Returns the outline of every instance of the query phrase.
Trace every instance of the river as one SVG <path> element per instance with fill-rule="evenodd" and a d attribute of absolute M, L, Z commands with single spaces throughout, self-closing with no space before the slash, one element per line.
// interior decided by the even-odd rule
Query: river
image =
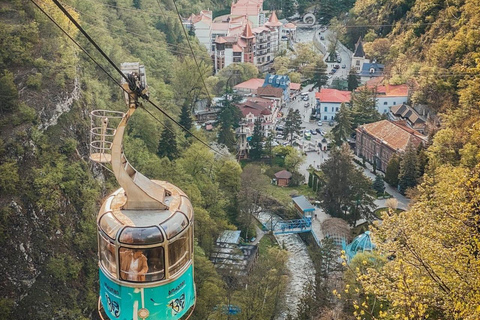
<path fill-rule="evenodd" d="M 297 314 L 297 306 L 302 296 L 305 285 L 309 282 L 315 282 L 315 271 L 313 263 L 308 252 L 307 247 L 297 234 L 287 234 L 285 235 L 275 235 L 278 243 L 289 252 L 289 257 L 287 263 L 287 267 L 290 273 L 290 278 L 287 287 L 284 299 L 285 310 L 283 310 L 276 320 L 285 320 L 290 313 L 294 318 Z M 283 220 L 276 215 L 266 212 L 259 213 L 258 219 L 265 224 L 274 224 Z"/>

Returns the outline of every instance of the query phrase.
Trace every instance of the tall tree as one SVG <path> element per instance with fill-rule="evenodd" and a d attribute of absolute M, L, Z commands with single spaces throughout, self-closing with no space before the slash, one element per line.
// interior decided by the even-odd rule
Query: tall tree
<path fill-rule="evenodd" d="M 337 146 L 341 146 L 350 136 L 352 132 L 352 121 L 351 112 L 349 108 L 342 102 L 339 112 L 335 116 L 336 126 L 332 130 L 335 142 Z"/>
<path fill-rule="evenodd" d="M 325 86 L 326 85 L 328 80 L 327 71 L 327 66 L 325 62 L 324 62 L 322 58 L 317 59 L 317 60 L 314 65 L 313 80 L 313 88 L 318 88 L 319 91 L 323 86 Z"/>
<path fill-rule="evenodd" d="M 223 100 L 221 101 L 222 109 L 219 115 L 219 119 L 220 127 L 217 139 L 218 143 L 226 145 L 230 152 L 233 152 L 235 149 L 235 145 L 236 141 L 235 136 L 234 129 L 238 127 L 242 116 L 240 110 L 236 104 L 241 98 L 237 95 L 227 88 Z"/>
<path fill-rule="evenodd" d="M 418 167 L 418 162 L 417 151 L 415 147 L 412 143 L 409 143 L 406 148 L 405 152 L 400 163 L 399 178 L 399 191 L 404 195 L 407 188 L 411 188 L 417 185 L 417 180 L 419 176 Z"/>
<path fill-rule="evenodd" d="M 389 184 L 395 188 L 397 188 L 399 180 L 400 160 L 398 156 L 394 155 L 388 162 L 385 174 L 385 181 Z"/>
<path fill-rule="evenodd" d="M 171 124 L 170 121 L 166 121 L 165 126 L 162 132 L 160 140 L 158 145 L 157 154 L 160 158 L 166 157 L 170 160 L 173 160 L 179 157 L 179 152 L 177 147 L 176 136 Z"/>
<path fill-rule="evenodd" d="M 360 84 L 360 78 L 356 71 L 352 68 L 349 73 L 347 78 L 348 86 L 348 91 L 353 91 L 358 88 L 358 87 Z"/>
<path fill-rule="evenodd" d="M 260 160 L 263 154 L 263 148 L 262 144 L 263 140 L 262 121 L 260 117 L 258 117 L 255 121 L 253 134 L 249 143 L 250 147 L 249 155 L 252 160 Z"/>
<path fill-rule="evenodd" d="M 182 106 L 179 122 L 180 124 L 188 130 L 191 130 L 193 121 L 192 120 L 190 110 L 190 108 L 188 104 L 184 103 Z M 189 135 L 187 134 L 189 133 L 185 133 L 185 136 Z"/>
<path fill-rule="evenodd" d="M 288 139 L 291 145 L 293 143 L 293 139 L 295 134 L 300 135 L 301 129 L 302 119 L 300 113 L 301 112 L 297 109 L 294 110 L 290 109 L 285 120 L 285 124 L 283 133 L 284 137 Z"/>
<path fill-rule="evenodd" d="M 360 125 L 371 123 L 380 120 L 381 117 L 376 108 L 376 101 L 375 90 L 371 90 L 365 87 L 354 92 L 352 96 L 352 111 L 353 123 L 354 129 Z"/>
<path fill-rule="evenodd" d="M 353 154 L 346 143 L 340 147 L 332 150 L 329 158 L 321 165 L 322 177 L 323 181 L 321 182 L 322 186 L 318 193 L 321 203 L 321 205 L 325 212 L 335 217 L 339 217 L 349 221 L 354 225 L 359 218 L 369 218 L 374 205 L 372 196 L 371 181 L 363 175 L 362 171 L 356 168 L 352 162 Z"/>
<path fill-rule="evenodd" d="M 385 190 L 385 184 L 383 178 L 379 175 L 377 174 L 374 181 L 372 186 L 373 188 L 377 193 L 378 194 L 383 194 Z"/>
<path fill-rule="evenodd" d="M 14 110 L 17 106 L 18 92 L 17 88 L 13 80 L 14 80 L 13 74 L 7 70 L 5 70 L 3 75 L 0 78 L 0 112 L 6 112 Z"/>

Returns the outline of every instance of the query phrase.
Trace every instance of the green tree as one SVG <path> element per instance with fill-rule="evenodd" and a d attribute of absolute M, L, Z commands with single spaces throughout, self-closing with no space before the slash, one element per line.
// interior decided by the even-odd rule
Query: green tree
<path fill-rule="evenodd" d="M 184 103 L 182 106 L 179 122 L 180 124 L 188 130 L 191 130 L 193 122 L 191 116 L 190 109 L 189 105 Z M 189 134 L 185 132 L 185 136 L 187 137 L 188 135 Z"/>
<path fill-rule="evenodd" d="M 336 126 L 332 130 L 335 142 L 337 146 L 341 146 L 350 136 L 352 132 L 352 121 L 351 112 L 349 108 L 342 102 L 339 112 L 335 116 Z"/>
<path fill-rule="evenodd" d="M 258 117 L 255 121 L 253 134 L 249 143 L 250 147 L 249 155 L 252 160 L 260 160 L 263 154 L 263 148 L 262 144 L 263 140 L 262 121 L 260 117 Z"/>
<path fill-rule="evenodd" d="M 242 117 L 240 109 L 235 104 L 240 101 L 240 97 L 232 92 L 231 90 L 227 89 L 225 93 L 224 98 L 221 102 L 222 108 L 221 112 L 219 114 L 219 118 L 220 128 L 217 139 L 218 143 L 226 145 L 230 152 L 234 152 L 236 144 L 235 146 L 236 141 L 235 136 L 234 129 L 238 127 Z"/>
<path fill-rule="evenodd" d="M 417 183 L 417 180 L 419 176 L 418 167 L 418 161 L 417 152 L 415 146 L 411 143 L 409 143 L 406 148 L 405 152 L 400 163 L 399 176 L 399 190 L 403 195 L 408 188 L 416 187 Z"/>
<path fill-rule="evenodd" d="M 167 157 L 170 161 L 179 158 L 179 152 L 177 147 L 176 136 L 170 121 L 166 121 L 164 128 L 162 132 L 160 140 L 158 145 L 157 154 L 160 158 Z"/>
<path fill-rule="evenodd" d="M 325 62 L 324 62 L 322 58 L 317 59 L 317 60 L 314 65 L 313 80 L 313 88 L 318 88 L 319 91 L 323 86 L 325 86 L 326 85 L 328 80 L 327 71 L 327 66 Z"/>
<path fill-rule="evenodd" d="M 348 86 L 348 91 L 353 91 L 356 89 L 357 89 L 360 84 L 360 78 L 356 71 L 353 69 L 351 69 L 349 73 L 347 78 Z"/>
<path fill-rule="evenodd" d="M 378 194 L 383 194 L 385 190 L 385 186 L 383 178 L 379 175 L 376 175 L 375 179 L 372 186 L 373 188 L 377 193 Z"/>
<path fill-rule="evenodd" d="M 294 109 L 290 109 L 285 120 L 284 130 L 283 133 L 284 137 L 288 139 L 291 145 L 293 143 L 294 135 L 300 135 L 301 130 L 302 120 L 300 113 L 298 109 L 292 110 Z"/>
<path fill-rule="evenodd" d="M 352 96 L 352 111 L 353 123 L 354 129 L 360 125 L 371 123 L 382 119 L 376 108 L 376 103 L 375 90 L 371 90 L 365 87 L 354 92 Z"/>
<path fill-rule="evenodd" d="M 0 112 L 4 113 L 12 111 L 17 108 L 18 91 L 16 86 L 14 82 L 14 78 L 12 73 L 5 69 L 3 74 L 0 78 Z"/>
<path fill-rule="evenodd" d="M 399 157 L 396 154 L 392 156 L 393 157 L 389 160 L 385 173 L 385 181 L 389 184 L 395 188 L 397 188 L 399 181 L 400 161 Z"/>
<path fill-rule="evenodd" d="M 374 206 L 371 194 L 371 181 L 358 169 L 354 165 L 352 161 L 353 155 L 347 144 L 343 144 L 340 148 L 334 148 L 331 152 L 330 156 L 321 166 L 321 170 L 323 174 L 322 188 L 320 189 L 318 194 L 321 202 L 321 205 L 325 212 L 335 217 L 339 217 L 349 221 L 354 225 L 359 218 L 369 218 Z"/>

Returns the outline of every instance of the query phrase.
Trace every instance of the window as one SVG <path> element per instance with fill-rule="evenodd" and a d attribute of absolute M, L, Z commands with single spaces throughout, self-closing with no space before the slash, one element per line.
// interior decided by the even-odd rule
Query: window
<path fill-rule="evenodd" d="M 338 112 L 339 108 L 337 107 L 336 106 L 335 111 Z"/>
<path fill-rule="evenodd" d="M 382 104 L 387 105 L 389 103 L 386 101 Z"/>
<path fill-rule="evenodd" d="M 332 112 L 334 112 L 334 107 L 332 107 Z"/>
<path fill-rule="evenodd" d="M 393 105 L 396 105 L 396 102 L 394 100 Z"/>
<path fill-rule="evenodd" d="M 356 62 L 356 66 L 359 66 L 360 65 L 360 61 L 358 59 Z"/>
<path fill-rule="evenodd" d="M 324 120 L 327 120 L 327 116 L 324 116 Z"/>
<path fill-rule="evenodd" d="M 104 268 L 112 276 L 116 278 L 117 277 L 116 272 L 116 251 L 114 243 L 108 240 L 100 233 L 99 236 L 99 241 L 100 253 L 99 251 L 100 259 L 100 263 Z"/>
<path fill-rule="evenodd" d="M 180 270 L 190 259 L 189 241 L 188 240 L 191 230 L 187 231 L 180 237 L 173 242 L 169 243 L 168 252 L 169 270 L 170 276 L 171 276 Z"/>
<path fill-rule="evenodd" d="M 324 112 L 328 112 L 328 111 L 327 107 L 324 107 Z"/>
<path fill-rule="evenodd" d="M 120 278 L 127 281 L 137 282 L 156 281 L 164 279 L 165 275 L 164 258 L 164 248 L 160 245 L 159 247 L 144 249 L 140 249 L 121 247 L 119 251 L 120 263 Z"/>

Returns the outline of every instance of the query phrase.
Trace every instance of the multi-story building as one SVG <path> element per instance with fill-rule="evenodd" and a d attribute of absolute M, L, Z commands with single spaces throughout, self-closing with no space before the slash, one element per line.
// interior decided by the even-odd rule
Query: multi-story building
<path fill-rule="evenodd" d="M 278 19 L 274 10 L 267 21 L 265 21 L 265 14 L 262 9 L 263 4 L 263 0 L 239 0 L 231 4 L 231 14 L 212 20 L 212 16 L 211 11 L 201 11 L 199 15 L 192 15 L 184 22 L 190 29 L 194 30 L 196 35 L 199 40 L 207 49 L 215 63 L 215 73 L 233 62 L 250 62 L 257 66 L 262 72 L 266 72 L 273 61 L 274 55 L 279 49 L 282 23 Z M 248 25 L 249 30 L 245 31 Z"/>
<path fill-rule="evenodd" d="M 390 120 L 395 121 L 403 122 L 409 127 L 425 135 L 426 127 L 426 122 L 422 116 L 416 111 L 411 107 L 405 104 L 395 105 L 391 107 L 388 116 Z"/>
<path fill-rule="evenodd" d="M 319 110 L 322 120 L 334 120 L 336 114 L 339 110 L 342 103 L 349 104 L 351 99 L 351 92 L 334 89 L 321 88 L 320 92 L 315 92 L 315 97 L 319 106 Z"/>
<path fill-rule="evenodd" d="M 385 120 L 359 126 L 356 130 L 356 148 L 355 152 L 357 156 L 365 157 L 367 161 L 375 165 L 378 170 L 385 172 L 388 163 L 394 154 L 400 154 L 404 152 L 408 144 L 411 143 L 415 146 L 426 143 L 427 137 L 410 128 L 399 123 Z"/>
<path fill-rule="evenodd" d="M 360 37 L 357 42 L 355 46 L 355 49 L 352 58 L 351 64 L 351 68 L 355 70 L 358 73 L 360 73 L 362 69 L 364 63 L 368 63 L 369 61 L 366 57 L 363 47 L 362 38 Z"/>

